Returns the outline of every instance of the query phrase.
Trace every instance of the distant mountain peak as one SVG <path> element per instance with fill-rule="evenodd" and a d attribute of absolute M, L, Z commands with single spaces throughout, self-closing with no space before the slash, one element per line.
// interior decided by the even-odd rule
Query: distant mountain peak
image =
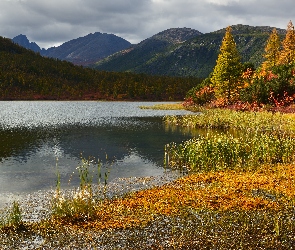
<path fill-rule="evenodd" d="M 27 37 L 26 35 L 21 34 L 17 36 L 12 39 L 13 42 L 21 46 L 34 51 L 36 52 L 40 52 L 41 50 L 39 46 L 34 42 L 30 42 Z"/>
<path fill-rule="evenodd" d="M 29 41 L 26 35 L 21 34 L 13 38 L 12 41 L 20 45 L 21 46 L 39 53 L 44 56 L 55 58 L 72 62 L 74 64 L 87 66 L 121 50 L 128 49 L 131 45 L 131 43 L 113 34 L 109 34 L 105 33 L 95 32 L 96 33 L 91 33 L 85 36 L 70 40 L 57 47 L 53 47 L 46 49 L 41 50 L 39 46 L 35 43 Z"/>
<path fill-rule="evenodd" d="M 185 28 L 171 28 L 158 33 L 150 38 L 165 40 L 172 43 L 180 43 L 197 36 L 198 35 L 202 35 L 202 33 L 197 30 L 189 28 L 183 27 Z"/>
<path fill-rule="evenodd" d="M 122 50 L 129 48 L 131 45 L 131 43 L 124 39 L 113 34 L 109 34 L 105 33 L 95 32 L 96 33 L 91 33 L 85 36 L 70 40 L 55 48 L 50 48 L 42 54 L 49 57 L 58 58 L 61 60 L 66 60 L 78 65 L 82 65 L 86 66 L 94 63 L 110 55 Z"/>
<path fill-rule="evenodd" d="M 232 34 L 244 34 L 242 33 L 252 34 L 265 33 L 270 34 L 275 27 L 265 26 L 254 26 L 239 24 L 235 24 L 237 25 L 231 25 L 232 30 Z M 286 29 L 275 28 L 277 29 L 278 34 L 284 35 L 286 33 Z M 224 28 L 211 33 L 225 33 L 226 29 L 227 28 Z"/>

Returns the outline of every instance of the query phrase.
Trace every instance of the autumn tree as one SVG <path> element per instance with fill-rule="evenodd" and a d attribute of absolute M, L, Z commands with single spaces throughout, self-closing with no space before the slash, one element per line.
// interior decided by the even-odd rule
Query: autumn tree
<path fill-rule="evenodd" d="M 269 69 L 277 65 L 280 57 L 280 49 L 281 45 L 280 38 L 278 34 L 276 29 L 274 28 L 268 40 L 265 48 L 265 52 L 264 56 L 265 60 L 262 65 L 263 69 Z"/>
<path fill-rule="evenodd" d="M 280 54 L 279 63 L 280 64 L 288 65 L 294 62 L 295 62 L 295 34 L 294 25 L 293 25 L 291 20 L 290 20 L 287 27 L 287 30 L 285 38 L 282 43 L 282 46 L 283 48 Z"/>
<path fill-rule="evenodd" d="M 217 59 L 213 72 L 211 79 L 214 88 L 215 94 L 217 98 L 224 98 L 227 103 L 231 103 L 236 95 L 239 85 L 239 79 L 241 75 L 242 67 L 241 59 L 238 51 L 236 47 L 236 44 L 233 37 L 231 33 L 231 28 L 230 25 L 227 29 L 220 48 L 220 52 Z"/>

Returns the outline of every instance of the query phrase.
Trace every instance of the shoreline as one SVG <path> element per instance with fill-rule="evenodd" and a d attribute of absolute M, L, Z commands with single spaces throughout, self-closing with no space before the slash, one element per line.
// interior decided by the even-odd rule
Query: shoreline
<path fill-rule="evenodd" d="M 159 187 L 172 182 L 182 176 L 171 171 L 170 171 L 163 175 L 157 176 L 136 177 L 120 178 L 116 178 L 106 185 L 100 184 L 101 185 L 94 184 L 92 185 L 93 193 L 96 194 L 96 199 L 109 199 L 122 197 L 126 194 L 155 187 Z M 0 210 L 6 210 L 11 207 L 13 202 L 18 201 L 22 211 L 23 221 L 26 222 L 33 222 L 40 221 L 50 215 L 51 202 L 56 192 L 55 188 L 46 190 L 40 190 L 30 193 L 20 193 L 16 194 L 12 193 L 1 193 L 1 198 L 4 197 L 5 202 L 0 202 Z M 64 188 L 60 190 L 60 195 L 69 198 L 74 196 L 80 189 L 79 187 L 77 188 L 70 188 L 66 189 Z"/>

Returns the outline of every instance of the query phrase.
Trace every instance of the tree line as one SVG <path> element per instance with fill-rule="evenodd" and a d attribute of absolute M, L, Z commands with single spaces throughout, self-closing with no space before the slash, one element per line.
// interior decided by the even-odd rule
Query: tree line
<path fill-rule="evenodd" d="M 0 100 L 33 100 L 40 99 L 63 100 L 157 100 L 183 100 L 186 92 L 194 86 L 200 83 L 202 79 L 190 77 L 149 76 L 144 74 L 136 74 L 125 72 L 105 72 L 73 65 L 72 63 L 52 58 L 46 58 L 37 53 L 25 49 L 5 38 L 0 37 Z"/>

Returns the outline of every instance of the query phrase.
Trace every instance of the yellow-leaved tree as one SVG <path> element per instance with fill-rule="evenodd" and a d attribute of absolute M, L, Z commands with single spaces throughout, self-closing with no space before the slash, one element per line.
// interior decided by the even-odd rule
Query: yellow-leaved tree
<path fill-rule="evenodd" d="M 295 62 L 295 34 L 294 25 L 293 25 L 291 20 L 290 20 L 287 27 L 287 31 L 286 36 L 282 43 L 282 46 L 283 48 L 280 54 L 279 60 L 278 64 L 281 65 L 283 65 L 281 64 L 287 65 L 291 64 Z"/>
<path fill-rule="evenodd" d="M 238 51 L 236 47 L 236 44 L 233 37 L 231 33 L 231 27 L 229 26 L 226 30 L 225 36 L 223 38 L 218 57 L 212 74 L 211 81 L 213 85 L 215 93 L 216 98 L 220 98 L 224 99 L 227 104 L 232 103 L 237 95 L 238 89 L 240 85 L 239 77 L 241 77 L 242 69 L 242 65 L 240 56 Z"/>
<path fill-rule="evenodd" d="M 268 40 L 265 48 L 265 52 L 264 56 L 265 60 L 262 65 L 262 68 L 266 70 L 268 70 L 274 66 L 276 66 L 278 63 L 280 56 L 280 51 L 281 43 L 280 38 L 278 34 L 276 29 L 274 28 Z"/>

